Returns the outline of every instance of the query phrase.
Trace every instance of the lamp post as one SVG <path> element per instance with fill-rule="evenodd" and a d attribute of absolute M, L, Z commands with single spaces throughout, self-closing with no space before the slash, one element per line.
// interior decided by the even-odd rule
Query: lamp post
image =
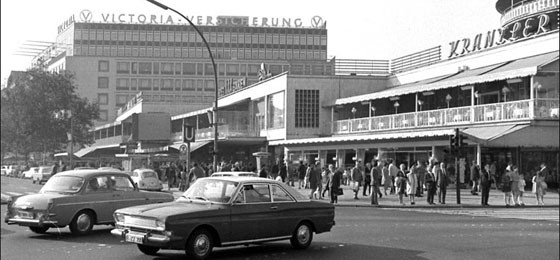
<path fill-rule="evenodd" d="M 395 101 L 394 106 L 395 110 L 395 114 L 398 114 L 398 108 L 400 105 L 398 101 Z"/>
<path fill-rule="evenodd" d="M 218 126 L 217 122 L 218 106 L 218 88 L 217 67 L 214 58 L 209 45 L 203 34 L 200 31 L 188 18 L 179 12 L 174 9 L 167 6 L 155 0 L 146 0 L 149 2 L 165 10 L 169 10 L 174 12 L 184 18 L 196 31 L 202 39 L 209 53 L 210 58 L 213 66 L 215 83 L 215 100 L 213 106 L 213 119 L 211 123 L 214 129 L 213 152 L 213 171 L 217 171 L 217 163 L 218 141 Z"/>
<path fill-rule="evenodd" d="M 502 91 L 502 92 L 504 96 L 504 102 L 507 102 L 507 95 L 510 91 L 510 89 L 506 86 L 504 86 L 501 91 Z"/>
<path fill-rule="evenodd" d="M 445 98 L 447 105 L 448 110 L 450 106 L 450 101 L 452 100 L 452 96 L 449 94 L 447 94 Z"/>
<path fill-rule="evenodd" d="M 419 99 L 417 102 L 419 107 L 419 111 L 422 111 L 422 106 L 424 102 L 424 101 Z"/>

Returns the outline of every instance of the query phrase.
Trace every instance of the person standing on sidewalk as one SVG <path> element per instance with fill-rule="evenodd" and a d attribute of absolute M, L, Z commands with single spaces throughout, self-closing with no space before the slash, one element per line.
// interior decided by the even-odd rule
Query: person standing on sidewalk
<path fill-rule="evenodd" d="M 310 163 L 306 173 L 309 177 L 310 189 L 311 189 L 309 197 L 311 199 L 318 199 L 318 185 L 319 187 L 321 181 L 320 174 L 320 172 L 318 175 L 314 164 Z"/>
<path fill-rule="evenodd" d="M 449 180 L 449 175 L 447 171 L 446 166 L 444 162 L 440 162 L 442 163 L 436 163 L 436 184 L 438 188 L 438 202 L 441 204 L 445 204 L 446 195 L 447 187 L 450 181 Z"/>
<path fill-rule="evenodd" d="M 383 187 L 384 191 L 384 195 L 387 196 L 387 190 L 391 191 L 391 184 L 392 182 L 390 174 L 389 175 L 388 165 L 386 161 L 382 161 L 380 164 L 381 174 L 382 180 L 381 180 Z"/>
<path fill-rule="evenodd" d="M 521 205 L 518 203 L 519 199 L 519 192 L 520 194 L 519 187 L 519 180 L 520 178 L 517 166 L 512 166 L 511 169 L 512 169 L 511 172 L 512 183 L 511 188 L 512 190 L 513 200 L 512 204 L 516 206 L 516 207 Z"/>
<path fill-rule="evenodd" d="M 331 178 L 331 176 L 334 172 L 334 166 L 331 164 L 329 164 L 327 169 L 321 173 L 321 182 L 322 187 L 321 198 L 324 198 L 327 191 L 331 192 L 329 186 L 329 182 Z"/>
<path fill-rule="evenodd" d="M 404 194 L 406 193 L 406 189 L 407 181 L 405 173 L 403 170 L 399 170 L 397 173 L 395 181 L 396 194 L 398 195 L 399 203 L 404 206 L 405 205 L 403 201 Z M 405 168 L 404 164 L 401 164 L 401 168 Z"/>
<path fill-rule="evenodd" d="M 410 205 L 415 205 L 415 196 L 417 191 L 418 181 L 416 171 L 412 170 L 416 168 L 418 167 L 413 165 L 413 169 L 408 173 L 407 178 L 407 186 L 406 188 L 408 196 L 410 201 Z"/>
<path fill-rule="evenodd" d="M 298 170 L 298 181 L 299 179 L 298 189 L 305 188 L 306 185 L 304 181 L 305 179 L 306 172 L 306 168 L 302 160 L 301 162 L 300 160 Z"/>
<path fill-rule="evenodd" d="M 506 207 L 510 207 L 512 203 L 512 172 L 510 167 L 509 165 L 506 169 L 506 173 L 502 176 L 501 184 L 502 188 L 502 190 L 504 193 L 504 200 Z"/>
<path fill-rule="evenodd" d="M 374 159 L 371 169 L 370 176 L 371 176 L 370 181 L 370 187 L 372 188 L 371 195 L 371 204 L 374 205 L 378 205 L 378 194 L 380 198 L 381 196 L 382 198 L 382 194 L 379 189 L 379 180 L 380 182 L 378 164 Z"/>
<path fill-rule="evenodd" d="M 518 201 L 516 203 L 520 205 L 521 206 L 525 206 L 524 202 L 523 201 L 523 196 L 526 184 L 526 182 L 523 174 L 520 174 L 519 177 L 518 187 L 519 191 Z"/>
<path fill-rule="evenodd" d="M 428 204 L 432 205 L 436 204 L 434 202 L 434 197 L 436 190 L 435 180 L 435 176 L 434 171 L 433 173 L 435 167 L 431 167 L 431 170 L 426 172 L 425 178 L 425 182 L 427 189 L 427 200 Z"/>
<path fill-rule="evenodd" d="M 360 167 L 360 161 L 356 160 L 355 165 L 351 170 L 351 178 L 354 195 L 354 199 L 356 200 L 360 199 L 358 197 L 359 189 L 361 185 L 362 179 L 362 173 Z"/>
<path fill-rule="evenodd" d="M 477 185 L 478 187 L 478 182 L 480 175 L 479 166 L 477 165 L 475 160 L 473 160 L 472 163 L 470 170 L 470 179 L 472 184 L 471 193 L 473 195 L 478 195 L 477 190 L 478 192 Z"/>
<path fill-rule="evenodd" d="M 491 172 L 490 165 L 486 164 L 481 172 L 480 178 L 481 198 L 481 205 L 484 206 L 489 206 L 488 202 L 490 189 L 493 179 L 490 172 Z"/>
<path fill-rule="evenodd" d="M 418 160 L 416 165 L 413 169 L 415 172 L 418 182 L 416 186 L 417 188 L 415 195 L 415 196 L 419 197 L 423 197 L 425 175 L 427 171 L 423 163 L 419 160 Z"/>
<path fill-rule="evenodd" d="M 537 205 L 544 205 L 544 196 L 546 192 L 547 186 L 546 182 L 545 181 L 545 177 L 547 173 L 546 165 L 542 162 L 541 167 L 541 168 L 532 179 L 533 185 L 533 192 L 536 196 L 537 201 Z"/>

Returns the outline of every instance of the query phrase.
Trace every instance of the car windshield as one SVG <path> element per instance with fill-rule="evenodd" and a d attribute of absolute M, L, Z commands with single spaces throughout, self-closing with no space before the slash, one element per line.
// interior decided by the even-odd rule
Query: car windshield
<path fill-rule="evenodd" d="M 238 183 L 232 181 L 218 180 L 211 178 L 203 178 L 198 180 L 186 191 L 185 191 L 179 200 L 183 200 L 194 201 L 198 200 L 203 201 L 207 201 L 219 203 L 228 203 L 237 187 Z"/>
<path fill-rule="evenodd" d="M 84 183 L 84 178 L 75 176 L 69 176 L 55 175 L 47 181 L 47 182 L 40 191 L 40 193 L 47 193 L 51 192 L 58 193 L 74 193 L 78 192 Z"/>
<path fill-rule="evenodd" d="M 147 172 L 142 172 L 142 177 L 145 178 L 156 178 L 157 180 L 157 174 L 155 172 L 151 171 L 145 171 Z"/>

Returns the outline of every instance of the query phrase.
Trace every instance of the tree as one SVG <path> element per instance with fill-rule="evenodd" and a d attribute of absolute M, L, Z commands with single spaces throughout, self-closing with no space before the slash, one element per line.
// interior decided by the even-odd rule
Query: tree
<path fill-rule="evenodd" d="M 73 81 L 74 77 L 70 72 L 64 71 L 60 73 L 50 72 L 35 68 L 24 72 L 13 72 L 8 81 L 7 85 L 1 92 L 1 133 L 3 153 L 6 145 L 8 150 L 28 156 L 29 152 L 36 152 L 57 151 L 66 146 L 68 142 L 67 133 L 69 133 L 72 119 L 74 143 L 82 145 L 93 143 L 93 137 L 89 134 L 89 130 L 93 125 L 93 120 L 98 119 L 99 109 L 96 104 L 89 103 L 87 99 L 79 97 L 76 93 Z"/>

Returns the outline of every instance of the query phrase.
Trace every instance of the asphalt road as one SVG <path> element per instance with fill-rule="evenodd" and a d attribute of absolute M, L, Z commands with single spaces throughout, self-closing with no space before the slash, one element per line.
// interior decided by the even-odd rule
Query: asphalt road
<path fill-rule="evenodd" d="M 212 259 L 319 259 L 323 260 L 338 259 L 506 259 L 559 259 L 559 221 L 529 219 L 523 218 L 509 219 L 487 216 L 471 215 L 456 211 L 438 212 L 431 210 L 407 210 L 358 207 L 336 207 L 336 225 L 330 233 L 316 235 L 310 248 L 306 250 L 294 250 L 287 241 L 271 243 L 260 246 L 243 246 L 232 248 L 214 250 Z M 3 222 L 6 205 L 1 205 L 0 210 L 2 215 L 1 232 L 1 259 L 84 259 L 185 259 L 182 251 L 162 250 L 158 256 L 147 256 L 138 251 L 135 245 L 122 242 L 120 238 L 110 235 L 111 226 L 96 226 L 92 235 L 80 237 L 72 235 L 67 227 L 59 230 L 52 229 L 45 235 L 34 234 L 26 228 L 12 225 L 8 226 Z M 18 181 L 20 187 L 13 187 L 14 180 L 6 190 L 21 191 L 40 187 L 29 182 L 30 187 Z M 556 210 L 534 208 L 530 211 L 537 215 L 550 214 L 558 214 Z M 6 178 L 2 178 L 3 193 L 7 183 Z"/>

